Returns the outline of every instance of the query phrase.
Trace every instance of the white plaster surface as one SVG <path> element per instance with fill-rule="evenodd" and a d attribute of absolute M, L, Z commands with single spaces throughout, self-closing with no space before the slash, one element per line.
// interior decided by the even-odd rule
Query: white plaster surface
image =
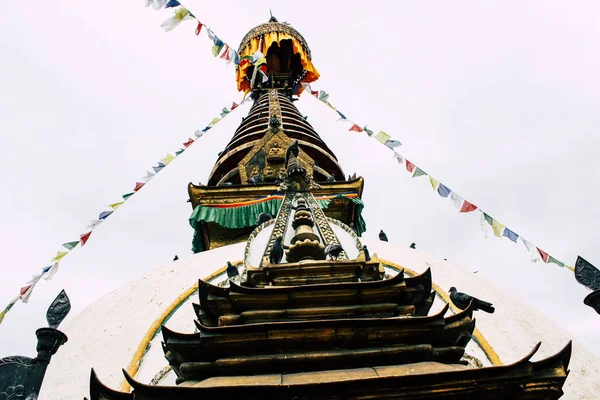
<path fill-rule="evenodd" d="M 139 343 L 150 325 L 175 298 L 198 279 L 225 265 L 226 261 L 242 260 L 245 244 L 238 244 L 191 256 L 145 274 L 135 281 L 105 296 L 90 306 L 65 328 L 69 341 L 54 357 L 42 389 L 41 399 L 80 399 L 88 395 L 90 370 L 93 366 L 104 384 L 119 389 L 122 381 L 121 368 L 126 368 Z M 538 341 L 543 343 L 534 360 L 549 356 L 561 350 L 570 339 L 569 335 L 547 318 L 504 290 L 458 266 L 402 245 L 377 241 L 364 241 L 372 254 L 418 272 L 431 267 L 434 281 L 445 290 L 452 286 L 493 303 L 497 310 L 494 314 L 476 313 L 476 325 L 492 346 L 505 364 L 515 362 L 525 356 Z M 600 360 L 575 341 L 570 366 L 571 371 L 564 388 L 566 400 L 600 399 Z M 167 363 L 162 354 L 159 335 L 153 341 L 136 378 L 147 383 Z M 197 295 L 192 295 L 165 324 L 174 331 L 194 332 L 192 302 L 197 302 Z M 468 352 L 480 358 L 482 353 L 474 349 Z M 173 378 L 171 373 L 163 383 L 171 382 Z M 438 297 L 434 309 L 442 307 Z"/>

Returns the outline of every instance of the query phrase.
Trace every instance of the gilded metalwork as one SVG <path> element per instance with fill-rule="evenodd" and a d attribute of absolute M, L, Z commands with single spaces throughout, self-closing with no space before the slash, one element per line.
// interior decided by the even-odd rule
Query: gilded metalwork
<path fill-rule="evenodd" d="M 262 230 L 275 223 L 275 219 L 271 219 L 256 227 L 253 231 L 249 236 L 245 247 L 244 254 L 244 264 L 246 268 L 251 267 L 249 260 L 250 250 L 252 243 L 254 240 Z"/>
<path fill-rule="evenodd" d="M 63 289 L 51 304 L 48 309 L 46 314 L 46 318 L 50 328 L 57 328 L 71 310 L 71 306 L 70 301 L 64 289 Z"/>
<path fill-rule="evenodd" d="M 360 239 L 354 230 L 353 230 L 347 225 L 343 223 L 338 220 L 328 217 L 326 217 L 327 221 L 331 224 L 333 224 L 341 228 L 353 238 L 354 242 L 356 248 L 359 252 L 363 250 L 363 246 L 361 242 L 360 243 Z"/>
<path fill-rule="evenodd" d="M 274 244 L 277 237 L 284 237 L 288 225 L 291 212 L 292 208 L 292 202 L 295 196 L 295 193 L 291 192 L 286 193 L 286 194 L 280 209 L 274 223 L 275 224 L 268 243 L 263 254 L 260 266 L 262 267 L 269 264 L 269 255 L 272 249 Z"/>
<path fill-rule="evenodd" d="M 288 24 L 284 22 L 283 23 L 272 21 L 265 23 L 257 26 L 249 31 L 242 40 L 237 54 L 243 53 L 244 49 L 249 46 L 252 39 L 259 38 L 268 33 L 274 33 L 279 32 L 287 34 L 298 40 L 310 60 L 311 58 L 311 52 L 304 37 L 296 30 Z"/>
<path fill-rule="evenodd" d="M 328 220 L 323 211 L 316 201 L 312 193 L 308 192 L 309 193 L 303 193 L 303 197 L 305 198 L 310 209 L 313 215 L 314 220 L 319 231 L 320 235 L 323 240 L 323 245 L 326 246 L 330 244 L 337 244 L 341 245 L 337 237 L 331 228 Z M 338 257 L 338 260 L 348 260 L 346 252 L 342 251 Z"/>

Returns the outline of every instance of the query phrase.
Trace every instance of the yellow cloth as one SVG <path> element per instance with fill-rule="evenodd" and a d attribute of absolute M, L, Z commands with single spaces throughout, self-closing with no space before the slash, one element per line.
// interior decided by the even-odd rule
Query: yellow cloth
<path fill-rule="evenodd" d="M 110 207 L 114 210 L 115 210 L 123 204 L 124 204 L 123 200 L 122 202 L 118 202 L 110 204 L 109 207 Z"/>
<path fill-rule="evenodd" d="M 430 182 L 433 189 L 434 190 L 436 190 L 438 185 L 439 181 L 438 181 L 431 176 L 429 176 Z"/>
<path fill-rule="evenodd" d="M 307 72 L 302 81 L 308 83 L 316 81 L 320 75 L 303 49 L 300 43 L 294 38 L 286 33 L 276 32 L 264 34 L 262 46 L 259 50 L 260 42 L 260 38 L 254 38 L 247 47 L 243 49 L 239 56 L 241 60 L 245 56 L 252 56 L 255 52 L 260 50 L 265 55 L 272 44 L 277 41 L 278 45 L 282 40 L 292 40 L 294 54 L 300 54 L 303 69 Z M 237 83 L 238 91 L 250 92 L 250 82 L 246 78 L 248 68 L 253 65 L 245 62 L 244 65 L 237 67 Z M 303 90 L 300 87 L 300 92 Z"/>
<path fill-rule="evenodd" d="M 58 261 L 68 254 L 68 251 L 57 251 L 57 255 L 50 261 Z"/>
<path fill-rule="evenodd" d="M 505 226 L 494 219 L 492 223 L 492 228 L 495 236 L 497 237 L 501 237 Z"/>
<path fill-rule="evenodd" d="M 159 160 L 165 165 L 165 166 L 169 164 L 175 157 L 173 155 L 169 154 L 166 154 L 168 155 L 164 158 Z"/>

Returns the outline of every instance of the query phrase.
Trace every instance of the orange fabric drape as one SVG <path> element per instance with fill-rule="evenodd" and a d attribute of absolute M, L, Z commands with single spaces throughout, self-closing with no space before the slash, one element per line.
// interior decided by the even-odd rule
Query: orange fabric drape
<path fill-rule="evenodd" d="M 250 44 L 243 49 L 239 56 L 241 58 L 248 55 L 252 56 L 255 52 L 260 50 L 264 55 L 275 41 L 279 44 L 282 40 L 292 40 L 294 54 L 299 54 L 301 58 L 301 62 L 306 73 L 302 81 L 308 83 L 316 81 L 320 75 L 298 41 L 288 34 L 279 32 L 266 33 L 263 37 L 263 43 L 259 50 L 260 42 L 260 38 L 255 38 L 251 40 Z M 238 91 L 250 92 L 250 82 L 245 79 L 247 71 L 251 64 L 247 63 L 243 65 L 238 66 L 236 71 L 237 75 L 237 83 Z"/>

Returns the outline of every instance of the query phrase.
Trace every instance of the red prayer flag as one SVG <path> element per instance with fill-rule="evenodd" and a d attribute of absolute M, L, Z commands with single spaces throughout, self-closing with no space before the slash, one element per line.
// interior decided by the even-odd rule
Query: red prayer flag
<path fill-rule="evenodd" d="M 311 89 L 311 95 L 316 96 L 314 97 L 318 98 L 319 92 L 320 91 L 312 91 Z"/>
<path fill-rule="evenodd" d="M 229 55 L 229 47 L 226 43 L 225 48 L 225 50 L 224 51 L 220 57 L 220 58 L 225 60 L 229 60 L 231 59 Z"/>
<path fill-rule="evenodd" d="M 85 245 L 85 244 L 88 240 L 91 235 L 92 231 L 85 233 L 81 235 L 80 234 L 80 238 L 81 246 Z"/>
<path fill-rule="evenodd" d="M 413 173 L 414 170 L 416 166 L 408 160 L 406 158 L 406 170 L 407 168 L 408 172 Z"/>
<path fill-rule="evenodd" d="M 135 189 L 134 187 L 134 192 L 136 192 L 142 188 L 145 184 L 144 182 L 136 182 Z"/>
<path fill-rule="evenodd" d="M 350 127 L 349 131 L 362 132 L 363 132 L 363 129 L 356 124 L 353 124 L 351 128 Z"/>
<path fill-rule="evenodd" d="M 203 25 L 200 21 L 198 21 L 198 25 L 195 31 L 196 36 L 198 36 L 200 33 L 201 29 Z"/>
<path fill-rule="evenodd" d="M 33 285 L 29 285 L 22 287 L 20 290 L 20 295 L 23 296 L 24 296 L 31 287 Z"/>
<path fill-rule="evenodd" d="M 460 210 L 461 213 L 465 213 L 474 211 L 478 208 L 475 205 L 465 200 L 464 200 L 463 204 Z"/>
<path fill-rule="evenodd" d="M 548 257 L 549 257 L 548 253 L 545 252 L 539 248 L 536 247 L 542 259 L 545 263 L 548 263 Z"/>
<path fill-rule="evenodd" d="M 230 109 L 233 110 L 239 106 L 237 103 L 233 102 L 233 103 Z"/>
<path fill-rule="evenodd" d="M 188 141 L 187 141 L 183 143 L 184 147 L 186 147 L 186 148 L 190 146 L 194 143 L 194 140 L 190 138 L 189 137 Z"/>

